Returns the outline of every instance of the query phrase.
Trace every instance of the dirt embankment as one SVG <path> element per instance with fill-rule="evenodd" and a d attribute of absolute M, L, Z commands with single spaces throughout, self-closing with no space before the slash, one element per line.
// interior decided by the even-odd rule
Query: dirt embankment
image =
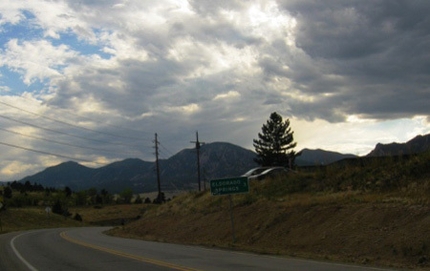
<path fill-rule="evenodd" d="M 124 228 L 113 229 L 112 234 L 149 240 L 234 248 L 257 252 L 372 265 L 430 270 L 430 207 L 405 205 L 400 203 L 350 203 L 341 205 L 333 204 L 314 204 L 293 206 L 285 202 L 276 202 L 260 200 L 251 204 L 236 202 L 233 210 L 236 243 L 232 244 L 232 227 L 230 217 L 228 197 L 207 202 L 198 200 L 193 204 L 188 201 L 176 200 L 144 214 L 140 220 L 129 224 Z"/>

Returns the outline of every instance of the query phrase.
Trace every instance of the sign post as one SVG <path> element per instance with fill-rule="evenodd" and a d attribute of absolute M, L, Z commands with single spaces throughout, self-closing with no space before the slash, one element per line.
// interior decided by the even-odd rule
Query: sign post
<path fill-rule="evenodd" d="M 211 194 L 212 196 L 227 195 L 229 196 L 230 208 L 230 216 L 232 228 L 232 235 L 233 243 L 235 243 L 235 231 L 234 224 L 232 194 L 249 193 L 249 182 L 247 177 L 237 177 L 235 178 L 230 178 L 211 180 L 210 182 Z"/>
<path fill-rule="evenodd" d="M 229 178 L 213 180 L 210 181 L 211 193 L 213 196 L 220 195 L 227 195 L 243 193 L 248 193 L 249 191 L 249 185 L 248 178 L 246 177 L 239 177 L 235 178 Z"/>
<path fill-rule="evenodd" d="M 45 209 L 45 211 L 47 215 L 48 219 L 50 217 L 51 209 L 50 205 L 49 207 L 48 205 Z"/>

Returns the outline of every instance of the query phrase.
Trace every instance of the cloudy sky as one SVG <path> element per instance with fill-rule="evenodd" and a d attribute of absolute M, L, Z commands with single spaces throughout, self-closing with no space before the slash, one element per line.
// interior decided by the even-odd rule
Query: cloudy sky
<path fill-rule="evenodd" d="M 165 159 L 185 148 L 190 148 L 198 130 L 200 142 L 228 142 L 253 150 L 252 142 L 273 111 L 290 120 L 298 150 L 305 148 L 317 148 L 365 156 L 378 143 L 404 142 L 418 135 L 430 133 L 430 1 L 361 0 L 339 1 L 270 0 L 236 1 L 159 0 L 155 1 L 127 0 L 67 0 L 61 1 L 25 0 L 1 0 L 0 8 L 0 181 L 8 181 L 21 178 L 62 162 L 72 160 L 95 168 L 119 160 L 132 157 L 154 162 L 154 136 L 158 134 L 160 158 Z"/>

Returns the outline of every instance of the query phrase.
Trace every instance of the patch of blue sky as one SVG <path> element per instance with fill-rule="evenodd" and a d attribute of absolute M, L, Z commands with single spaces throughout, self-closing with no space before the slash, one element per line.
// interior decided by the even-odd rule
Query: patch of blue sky
<path fill-rule="evenodd" d="M 16 24 L 6 23 L 0 26 L 0 46 L 5 49 L 5 45 L 12 39 L 17 39 L 21 41 L 24 40 L 31 40 L 39 38 L 43 35 L 43 31 L 41 28 L 34 24 L 32 20 L 35 18 L 33 14 L 25 10 L 21 12 L 24 16 L 26 18 L 22 20 Z"/>
<path fill-rule="evenodd" d="M 4 50 L 8 42 L 13 39 L 17 39 L 19 43 L 21 43 L 27 40 L 31 40 L 48 39 L 54 46 L 67 45 L 72 50 L 76 51 L 83 55 L 98 55 L 104 59 L 108 59 L 112 56 L 101 49 L 103 48 L 96 45 L 90 44 L 83 40 L 78 39 L 74 33 L 70 31 L 60 33 L 60 39 L 48 38 L 44 37 L 44 32 L 42 28 L 35 24 L 33 22 L 34 15 L 27 11 L 22 11 L 26 19 L 14 24 L 7 23 L 0 26 L 0 48 Z"/>
<path fill-rule="evenodd" d="M 108 59 L 112 56 L 109 54 L 104 52 L 101 47 L 100 47 L 96 45 L 90 44 L 83 40 L 78 39 L 76 35 L 74 33 L 70 32 L 63 32 L 61 33 L 60 34 L 60 39 L 51 39 L 50 42 L 55 46 L 59 46 L 63 44 L 68 46 L 71 50 L 79 52 L 82 55 L 97 55 L 104 59 Z"/>
<path fill-rule="evenodd" d="M 0 85 L 1 89 L 5 89 L 7 86 L 8 91 L 0 91 L 0 95 L 20 95 L 25 92 L 39 92 L 45 89 L 46 85 L 48 84 L 48 80 L 40 81 L 42 80 L 34 80 L 29 86 L 23 82 L 23 75 L 18 72 L 10 70 L 6 67 L 0 67 Z"/>
<path fill-rule="evenodd" d="M 43 34 L 42 29 L 23 23 L 18 24 L 5 24 L 1 26 L 0 37 L 0 46 L 4 49 L 6 48 L 6 44 L 12 39 L 16 39 L 20 42 L 27 40 L 32 40 L 39 39 Z"/>

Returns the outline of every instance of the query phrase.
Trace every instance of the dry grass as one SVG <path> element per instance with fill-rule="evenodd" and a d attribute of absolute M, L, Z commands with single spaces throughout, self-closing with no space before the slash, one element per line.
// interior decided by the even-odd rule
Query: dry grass
<path fill-rule="evenodd" d="M 2 233 L 14 231 L 48 228 L 67 227 L 73 227 L 82 226 L 82 223 L 71 219 L 70 218 L 66 219 L 62 216 L 50 213 L 49 217 L 44 208 L 38 207 L 39 208 L 33 207 L 31 208 L 9 208 L 5 211 L 0 212 L 1 227 Z"/>
<path fill-rule="evenodd" d="M 366 160 L 358 164 L 340 164 L 314 171 L 300 172 L 285 179 L 274 179 L 251 183 L 250 193 L 233 196 L 236 242 L 232 243 L 231 224 L 229 210 L 229 199 L 225 196 L 212 196 L 207 192 L 192 192 L 181 196 L 168 203 L 145 213 L 142 219 L 129 224 L 124 228 L 113 229 L 110 233 L 114 235 L 151 240 L 233 248 L 261 253 L 267 253 L 381 266 L 430 270 L 430 155 L 426 155 L 399 159 Z"/>
<path fill-rule="evenodd" d="M 232 238 L 228 196 L 213 197 L 208 193 L 190 193 L 177 198 L 171 202 L 146 212 L 141 220 L 130 223 L 125 228 L 119 227 L 114 229 L 109 233 L 114 235 L 149 240 L 231 248 L 256 252 L 364 264 L 430 270 L 428 259 L 430 251 L 430 205 L 412 205 L 400 198 L 374 194 L 368 195 L 351 192 L 315 195 L 307 194 L 297 194 L 278 200 L 271 200 L 261 197 L 251 203 L 244 201 L 245 195 L 233 196 L 236 234 L 236 242 L 232 243 Z"/>
<path fill-rule="evenodd" d="M 85 222 L 81 223 L 59 216 L 47 218 L 43 208 L 10 209 L 0 214 L 4 231 L 46 227 L 59 227 L 75 225 L 120 225 L 122 218 L 126 221 L 125 227 L 116 227 L 109 233 L 113 235 L 150 240 L 231 248 L 266 253 L 371 265 L 430 270 L 430 154 L 399 159 L 366 160 L 360 164 L 340 164 L 312 171 L 296 173 L 285 179 L 274 179 L 251 183 L 250 193 L 233 196 L 236 242 L 232 243 L 232 233 L 229 209 L 229 198 L 225 196 L 211 196 L 209 192 L 188 192 L 163 205 L 143 204 L 102 206 L 98 207 L 69 207 L 72 215 L 79 213 Z"/>
<path fill-rule="evenodd" d="M 1 233 L 16 231 L 36 229 L 46 228 L 69 227 L 73 227 L 97 225 L 119 225 L 123 219 L 127 223 L 136 220 L 148 210 L 156 208 L 155 205 L 134 204 L 132 205 L 111 205 L 100 207 L 91 206 L 75 208 L 69 208 L 70 216 L 66 218 L 61 215 L 51 213 L 48 215 L 45 211 L 45 207 L 9 208 L 5 211 L 0 212 Z M 77 221 L 72 218 L 77 214 L 78 214 L 82 217 L 83 221 Z"/>
<path fill-rule="evenodd" d="M 149 210 L 156 208 L 156 206 L 152 204 L 123 204 L 119 205 L 94 206 L 78 207 L 73 207 L 68 210 L 73 214 L 78 213 L 82 218 L 84 222 L 89 224 L 104 225 L 117 225 L 121 224 L 121 220 L 125 220 L 126 223 L 135 220 L 139 218 Z"/>

